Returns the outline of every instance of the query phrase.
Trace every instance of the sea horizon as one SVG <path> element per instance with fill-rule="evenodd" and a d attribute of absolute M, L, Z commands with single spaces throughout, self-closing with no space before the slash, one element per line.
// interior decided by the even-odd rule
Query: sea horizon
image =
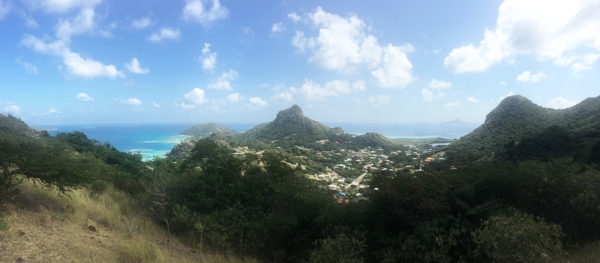
<path fill-rule="evenodd" d="M 141 153 L 143 160 L 150 160 L 156 157 L 163 158 L 177 144 L 190 137 L 179 133 L 196 124 L 188 123 L 166 124 L 149 124 L 121 123 L 119 124 L 43 125 L 32 126 L 38 129 L 47 131 L 53 136 L 61 132 L 70 132 L 79 131 L 84 133 L 88 138 L 97 140 L 101 143 L 108 142 L 117 149 L 124 152 Z M 428 123 L 413 124 L 407 123 L 326 123 L 325 125 L 332 127 L 341 127 L 346 133 L 359 135 L 368 132 L 377 132 L 391 139 L 403 138 L 416 139 L 436 138 L 457 139 L 472 131 L 478 124 L 462 122 Z M 260 123 L 217 123 L 243 133 Z"/>

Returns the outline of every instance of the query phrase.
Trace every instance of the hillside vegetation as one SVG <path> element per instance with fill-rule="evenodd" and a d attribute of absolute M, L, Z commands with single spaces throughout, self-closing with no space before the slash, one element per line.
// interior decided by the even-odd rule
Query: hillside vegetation
<path fill-rule="evenodd" d="M 518 159 L 518 160 L 533 159 L 544 159 L 560 157 L 571 157 L 588 162 L 596 162 L 600 160 L 600 97 L 589 98 L 570 108 L 561 110 L 549 109 L 536 105 L 524 97 L 516 95 L 505 98 L 496 108 L 487 115 L 486 122 L 469 134 L 448 146 L 448 151 L 456 161 L 467 163 L 475 161 Z"/>
<path fill-rule="evenodd" d="M 215 134 L 190 144 L 191 150 L 179 159 L 158 159 L 143 163 L 140 156 L 116 151 L 112 146 L 91 140 L 81 133 L 60 134 L 54 137 L 30 131 L 20 120 L 11 117 L 1 118 L 3 128 L 0 143 L 3 203 L 10 205 L 8 211 L 18 211 L 20 196 L 28 192 L 29 182 L 34 181 L 52 189 L 53 200 L 59 200 L 58 193 L 73 194 L 72 204 L 64 200 L 65 221 L 89 229 L 88 220 L 95 222 L 100 234 L 118 231 L 95 240 L 121 240 L 114 245 L 119 260 L 133 262 L 179 258 L 184 260 L 213 251 L 237 257 L 215 259 L 231 260 L 249 258 L 264 262 L 573 262 L 594 258 L 594 247 L 600 239 L 600 167 L 592 160 L 597 142 L 598 114 L 598 98 L 592 99 L 566 110 L 555 111 L 542 108 L 521 97 L 510 97 L 503 101 L 479 129 L 450 145 L 447 160 L 434 160 L 418 172 L 395 169 L 373 171 L 363 196 L 347 202 L 339 202 L 340 192 L 329 190 L 303 174 L 300 165 L 293 166 L 287 151 L 313 152 L 295 147 L 296 143 L 310 143 L 325 136 L 340 139 L 330 143 L 331 147 L 386 143 L 386 139 L 373 133 L 354 137 L 311 121 L 294 107 L 279 114 L 276 121 L 256 127 L 247 143 L 257 143 L 264 150 L 240 154 L 234 147 L 245 145 L 229 136 Z M 3 212 L 0 223 L 11 227 L 0 231 L 17 256 L 26 245 L 18 237 L 28 236 L 19 232 L 20 222 L 36 218 L 36 214 L 21 214 L 27 219 L 19 220 L 21 212 Z M 159 240 L 165 234 L 178 240 L 167 244 L 187 244 L 179 254 Z M 86 237 L 64 228 L 76 240 Z M 99 204 L 111 213 L 94 212 Z M 522 151 L 518 149 L 537 149 L 538 145 L 546 147 L 539 151 Z M 562 144 L 547 145 L 554 138 Z M 270 137 L 269 132 L 279 132 L 278 137 Z M 61 211 L 47 206 L 47 211 Z"/>
<path fill-rule="evenodd" d="M 195 137 L 199 138 L 203 138 L 208 136 L 214 133 L 221 134 L 234 134 L 238 132 L 229 128 L 225 126 L 214 123 L 204 123 L 206 124 L 196 125 L 184 130 L 184 131 L 180 132 L 181 135 L 186 135 Z"/>

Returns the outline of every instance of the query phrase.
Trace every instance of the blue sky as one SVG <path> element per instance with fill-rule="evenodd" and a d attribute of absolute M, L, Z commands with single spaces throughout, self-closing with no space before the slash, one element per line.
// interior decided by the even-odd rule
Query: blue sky
<path fill-rule="evenodd" d="M 298 103 L 308 117 L 325 122 L 440 122 L 458 119 L 471 122 L 482 122 L 487 114 L 506 95 L 520 94 L 543 106 L 555 108 L 569 107 L 586 98 L 600 95 L 600 0 L 559 1 L 523 0 L 488 1 L 317 1 L 295 0 L 271 1 L 186 0 L 162 1 L 64 0 L 0 0 L 0 112 L 18 116 L 30 124 L 43 125 L 103 123 L 199 123 L 209 121 L 224 123 L 270 121 L 279 110 Z"/>

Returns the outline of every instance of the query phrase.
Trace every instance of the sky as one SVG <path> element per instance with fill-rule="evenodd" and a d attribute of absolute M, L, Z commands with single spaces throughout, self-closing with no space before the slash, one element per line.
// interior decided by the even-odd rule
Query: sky
<path fill-rule="evenodd" d="M 115 0 L 0 0 L 0 113 L 16 115 L 30 124 L 41 125 L 119 123 L 258 123 L 272 120 L 278 111 L 297 103 L 307 116 L 322 122 L 385 123 L 431 123 L 458 120 L 479 123 L 507 95 L 520 94 L 545 107 L 564 108 L 572 106 L 586 98 L 600 96 L 600 0 L 497 0 L 423 1 L 343 0 L 264 0 L 248 1 L 214 0 L 131 1 Z"/>

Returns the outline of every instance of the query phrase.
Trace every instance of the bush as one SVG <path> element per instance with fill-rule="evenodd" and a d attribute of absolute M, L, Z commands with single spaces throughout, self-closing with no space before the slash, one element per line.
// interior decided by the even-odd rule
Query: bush
<path fill-rule="evenodd" d="M 364 261 L 362 254 L 365 251 L 366 245 L 363 239 L 354 235 L 349 234 L 342 232 L 336 236 L 318 240 L 319 247 L 311 252 L 310 258 L 310 262 L 319 263 L 339 262 L 350 263 L 359 263 Z"/>
<path fill-rule="evenodd" d="M 560 240 L 563 235 L 561 229 L 558 225 L 547 223 L 540 219 L 519 211 L 515 210 L 513 214 L 509 216 L 504 215 L 491 217 L 482 223 L 481 228 L 473 232 L 473 240 L 477 246 L 476 255 L 480 257 L 482 261 L 503 262 L 543 262 L 547 261 L 549 256 L 562 253 L 562 244 Z"/>

